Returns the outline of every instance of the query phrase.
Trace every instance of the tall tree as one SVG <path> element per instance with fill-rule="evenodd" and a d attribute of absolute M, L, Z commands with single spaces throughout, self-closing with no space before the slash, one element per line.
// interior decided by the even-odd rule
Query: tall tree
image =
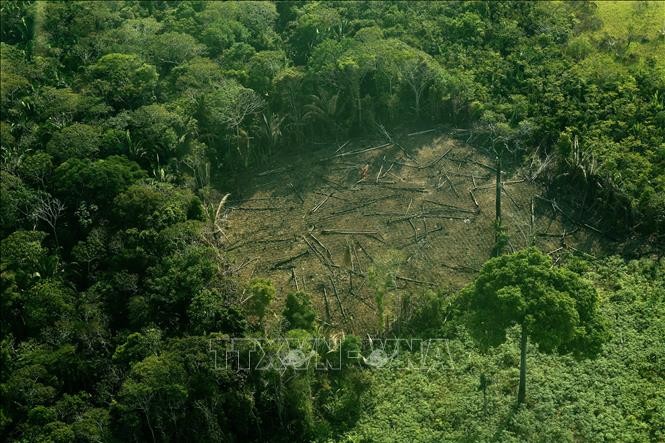
<path fill-rule="evenodd" d="M 466 319 L 470 333 L 483 347 L 493 347 L 506 342 L 506 331 L 513 326 L 520 327 L 520 376 L 518 396 L 518 405 L 524 403 L 526 396 L 526 360 L 528 339 L 533 340 L 541 351 L 548 353 L 572 353 L 577 356 L 593 356 L 599 353 L 605 335 L 604 326 L 596 311 L 597 295 L 594 286 L 570 270 L 553 267 L 551 258 L 534 248 L 529 248 L 510 255 L 505 255 L 491 259 L 484 265 L 475 281 L 462 291 L 462 301 L 468 313 Z"/>

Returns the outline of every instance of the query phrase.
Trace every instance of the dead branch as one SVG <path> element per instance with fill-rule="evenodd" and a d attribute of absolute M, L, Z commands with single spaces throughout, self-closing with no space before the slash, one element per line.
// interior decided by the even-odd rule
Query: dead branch
<path fill-rule="evenodd" d="M 406 281 L 419 284 L 430 286 L 436 286 L 436 284 L 431 282 L 424 281 L 410 278 L 399 276 L 396 275 L 395 278 L 399 280 Z"/>
<path fill-rule="evenodd" d="M 507 196 L 516 208 L 521 210 L 522 208 L 514 199 L 510 193 L 503 187 L 501 189 L 503 193 Z"/>
<path fill-rule="evenodd" d="M 417 230 L 411 218 L 409 218 L 408 221 L 413 230 L 414 234 L 414 242 L 416 242 L 418 241 L 418 237 Z"/>
<path fill-rule="evenodd" d="M 407 134 L 408 137 L 424 134 L 436 131 L 439 128 L 435 128 L 431 129 L 422 131 L 415 132 Z"/>
<path fill-rule="evenodd" d="M 338 293 L 334 280 L 333 276 L 329 274 L 329 278 L 331 282 L 333 289 L 334 294 L 336 298 L 340 311 L 345 322 L 346 320 L 347 322 L 347 316 Z"/>
<path fill-rule="evenodd" d="M 338 267 L 331 262 L 329 263 L 325 256 L 310 242 L 307 239 L 303 234 L 302 238 L 306 242 L 308 246 L 319 260 L 320 260 L 322 264 L 330 270 L 330 267 L 333 266 Z"/>
<path fill-rule="evenodd" d="M 448 208 L 461 212 L 465 213 L 469 213 L 474 214 L 478 212 L 476 210 L 459 207 L 457 206 L 439 202 L 427 199 L 425 199 L 422 201 L 429 203 Z"/>
<path fill-rule="evenodd" d="M 377 231 L 360 231 L 362 230 L 356 231 L 345 230 L 329 229 L 323 229 L 322 228 L 321 233 L 325 235 L 333 234 L 348 235 L 379 235 L 381 234 Z"/>
<path fill-rule="evenodd" d="M 347 213 L 370 205 L 379 201 L 385 200 L 395 197 L 392 195 L 384 196 L 373 199 L 358 205 L 355 205 L 349 208 L 341 209 L 342 210 L 332 212 L 330 216 L 326 217 L 325 219 L 335 216 Z"/>
<path fill-rule="evenodd" d="M 370 261 L 370 262 L 374 263 L 374 259 L 373 258 L 366 250 L 360 242 L 361 241 L 356 240 L 356 242 L 362 251 L 365 255 Z"/>
<path fill-rule="evenodd" d="M 346 235 L 364 235 L 376 240 L 382 243 L 386 243 L 382 235 L 377 231 L 351 231 L 331 229 L 324 229 L 320 232 L 325 235 L 331 234 Z"/>
<path fill-rule="evenodd" d="M 577 220 L 562 210 L 555 201 L 550 200 L 543 197 L 539 195 L 534 196 L 541 200 L 551 204 L 553 210 L 562 214 L 566 218 L 573 223 L 579 226 L 581 226 L 612 239 L 608 233 L 604 232 L 597 228 L 586 223 L 581 222 Z"/>
<path fill-rule="evenodd" d="M 250 211 L 275 211 L 287 209 L 288 208 L 272 207 L 256 207 L 258 208 L 250 207 L 234 207 L 233 210 Z"/>
<path fill-rule="evenodd" d="M 349 156 L 356 155 L 367 152 L 384 148 L 393 145 L 393 143 L 387 143 L 385 144 L 369 148 L 353 151 L 338 154 L 319 160 L 321 162 L 328 161 L 337 158 Z"/>
<path fill-rule="evenodd" d="M 293 184 L 294 183 L 288 183 L 288 185 L 293 191 L 300 201 L 304 204 L 305 202 L 303 197 Z"/>
<path fill-rule="evenodd" d="M 469 193 L 470 194 L 475 205 L 478 210 L 480 210 L 480 207 L 473 192 L 473 191 L 470 190 Z"/>
<path fill-rule="evenodd" d="M 295 284 L 296 290 L 297 291 L 299 292 L 300 291 L 297 278 L 295 271 L 295 267 L 292 267 L 291 270 L 292 274 L 292 278 Z"/>
<path fill-rule="evenodd" d="M 309 254 L 310 251 L 307 249 L 302 252 L 294 256 L 289 257 L 274 263 L 271 267 L 272 270 L 277 269 L 305 255 Z"/>
<path fill-rule="evenodd" d="M 313 191 L 313 194 L 316 194 L 322 196 L 329 196 L 334 199 L 348 202 L 349 200 L 346 198 L 335 195 L 334 196 L 334 192 L 328 194 L 317 191 Z"/>
<path fill-rule="evenodd" d="M 275 239 L 270 238 L 264 239 L 249 241 L 240 241 L 233 244 L 227 247 L 225 251 L 231 251 L 239 248 L 245 246 L 252 244 L 256 244 L 275 243 L 289 241 L 294 241 L 294 238 L 279 238 Z"/>
<path fill-rule="evenodd" d="M 455 187 L 454 184 L 444 169 L 442 168 L 440 171 L 441 174 L 443 174 L 446 180 L 449 184 L 451 188 L 451 189 L 455 194 L 458 199 L 460 197 L 458 192 Z M 437 189 L 441 188 L 443 186 L 440 182 L 438 186 L 437 184 Z"/>
<path fill-rule="evenodd" d="M 445 158 L 452 150 L 452 148 L 451 148 L 446 151 L 446 152 L 436 159 L 424 165 L 416 167 L 418 168 L 416 169 L 425 169 L 431 167 L 435 165 Z"/>
<path fill-rule="evenodd" d="M 326 316 L 326 320 L 330 323 L 331 317 L 329 303 L 327 295 L 327 290 L 325 286 L 323 287 L 324 303 Z"/>
<path fill-rule="evenodd" d="M 242 269 L 247 266 L 251 263 L 258 260 L 258 258 L 254 257 L 256 258 L 249 259 L 236 268 L 229 271 L 229 273 L 233 274 L 238 272 Z"/>
<path fill-rule="evenodd" d="M 288 169 L 290 169 L 287 167 L 282 167 L 274 169 L 273 169 L 261 172 L 256 175 L 259 176 L 264 176 L 275 173 L 279 173 L 284 172 Z"/>
<path fill-rule="evenodd" d="M 414 192 L 418 192 L 423 193 L 427 192 L 427 189 L 423 187 L 406 187 L 388 186 L 387 189 Z"/>
<path fill-rule="evenodd" d="M 496 186 L 495 182 L 491 184 L 478 186 L 474 186 L 471 190 L 476 190 L 493 188 L 497 187 Z M 518 179 L 520 180 L 504 181 L 501 182 L 502 186 L 521 183 L 525 181 L 525 179 Z"/>
<path fill-rule="evenodd" d="M 564 238 L 569 235 L 571 235 L 579 230 L 579 227 L 575 227 L 573 230 L 569 231 L 565 231 L 562 233 L 552 233 L 542 232 L 536 233 L 537 236 L 542 237 L 560 238 Z"/>
<path fill-rule="evenodd" d="M 348 140 L 340 146 L 335 152 L 336 153 L 337 153 L 341 150 L 346 146 L 349 144 L 350 140 Z"/>
<path fill-rule="evenodd" d="M 336 191 L 334 191 L 329 194 L 320 202 L 308 212 L 311 214 L 315 212 L 323 206 L 334 193 Z"/>
<path fill-rule="evenodd" d="M 334 265 L 332 255 L 327 247 L 315 236 L 311 233 L 309 233 L 310 237 L 323 249 L 324 249 L 331 263 Z"/>

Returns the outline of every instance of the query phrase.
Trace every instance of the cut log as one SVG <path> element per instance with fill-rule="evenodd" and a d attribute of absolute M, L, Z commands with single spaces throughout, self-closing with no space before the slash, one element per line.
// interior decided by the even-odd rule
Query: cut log
<path fill-rule="evenodd" d="M 395 275 L 397 276 L 394 277 L 398 280 L 406 281 L 423 285 L 432 286 L 436 286 L 436 284 L 431 282 L 424 281 L 410 278 Z"/>
<path fill-rule="evenodd" d="M 425 134 L 436 131 L 439 128 L 434 128 L 428 130 L 420 131 L 407 134 L 408 137 Z"/>
<path fill-rule="evenodd" d="M 346 146 L 349 144 L 350 140 L 348 140 L 340 146 L 335 152 L 336 153 L 337 153 L 341 150 Z"/>
<path fill-rule="evenodd" d="M 284 265 L 289 263 L 309 253 L 309 252 L 308 248 L 302 252 L 294 256 L 289 257 L 278 261 L 274 263 L 271 267 L 271 269 L 277 269 L 283 266 Z"/>
<path fill-rule="evenodd" d="M 478 210 L 480 210 L 480 208 L 475 196 L 473 192 L 473 191 L 470 190 L 469 192 L 475 205 Z"/>
<path fill-rule="evenodd" d="M 330 157 L 324 158 L 318 161 L 322 162 L 327 161 L 337 158 L 355 155 L 380 149 L 393 145 L 393 143 L 387 143 L 382 145 L 364 149 L 353 151 L 337 154 Z"/>
<path fill-rule="evenodd" d="M 330 322 L 331 318 L 329 303 L 327 295 L 327 290 L 325 286 L 323 287 L 324 303 L 326 317 L 326 321 Z"/>
<path fill-rule="evenodd" d="M 336 191 L 334 191 L 329 194 L 320 202 L 314 207 L 309 211 L 309 215 L 310 214 L 314 213 L 323 206 L 334 193 Z"/>
<path fill-rule="evenodd" d="M 330 275 L 329 278 L 331 282 L 334 294 L 336 298 L 338 305 L 340 311 L 342 315 L 344 321 L 347 321 L 347 316 L 337 290 L 334 279 L 332 275 Z"/>

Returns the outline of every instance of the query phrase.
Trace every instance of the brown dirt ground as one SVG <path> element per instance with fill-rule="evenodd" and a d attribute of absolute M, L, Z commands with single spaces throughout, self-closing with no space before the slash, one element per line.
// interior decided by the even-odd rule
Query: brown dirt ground
<path fill-rule="evenodd" d="M 399 315 L 402 298 L 408 294 L 418 294 L 428 288 L 452 291 L 463 287 L 490 256 L 494 241 L 495 195 L 493 160 L 440 131 L 398 139 L 399 146 L 379 140 L 353 140 L 341 148 L 322 146 L 306 155 L 291 155 L 274 161 L 270 169 L 259 173 L 243 185 L 243 198 L 235 199 L 227 209 L 226 222 L 227 250 L 243 278 L 262 277 L 271 279 L 277 287 L 278 299 L 273 308 L 276 317 L 286 293 L 300 289 L 310 293 L 322 321 L 330 327 L 358 333 L 377 332 L 377 305 L 367 277 L 368 269 L 390 270 L 397 278 L 386 299 L 386 319 L 388 323 Z M 565 237 L 566 250 L 593 252 L 601 248 L 600 239 L 591 231 L 571 225 L 546 202 L 535 197 L 534 202 L 534 229 L 536 246 L 557 256 L 562 243 L 561 233 L 574 231 Z M 528 245 L 531 237 L 531 199 L 543 192 L 538 185 L 523 178 L 519 171 L 505 178 L 502 208 L 504 225 L 510 238 L 509 248 L 519 249 Z"/>

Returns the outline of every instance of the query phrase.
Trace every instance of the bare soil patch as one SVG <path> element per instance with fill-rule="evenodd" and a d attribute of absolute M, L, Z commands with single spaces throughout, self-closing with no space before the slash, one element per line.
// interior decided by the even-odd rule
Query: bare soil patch
<path fill-rule="evenodd" d="M 495 177 L 493 160 L 467 145 L 441 132 L 430 133 L 401 137 L 397 144 L 376 140 L 354 140 L 340 146 L 319 147 L 306 154 L 292 155 L 275 161 L 272 167 L 255 175 L 243 188 L 244 198 L 234 200 L 227 210 L 227 253 L 234 259 L 244 278 L 267 277 L 274 282 L 282 299 L 291 291 L 304 290 L 310 293 L 323 321 L 331 327 L 357 332 L 375 332 L 377 328 L 377 304 L 374 291 L 368 281 L 368 271 L 372 268 L 393 274 L 395 286 L 385 299 L 387 322 L 398 317 L 404 296 L 429 289 L 453 291 L 463 287 L 489 257 L 494 243 Z M 540 196 L 543 189 L 517 173 L 505 177 L 502 208 L 504 225 L 510 238 L 509 248 L 518 249 L 529 245 L 533 237 L 537 246 L 555 255 L 566 250 L 592 254 L 600 249 L 600 238 L 589 229 L 574 225 Z M 275 313 L 281 308 L 278 300 Z"/>

